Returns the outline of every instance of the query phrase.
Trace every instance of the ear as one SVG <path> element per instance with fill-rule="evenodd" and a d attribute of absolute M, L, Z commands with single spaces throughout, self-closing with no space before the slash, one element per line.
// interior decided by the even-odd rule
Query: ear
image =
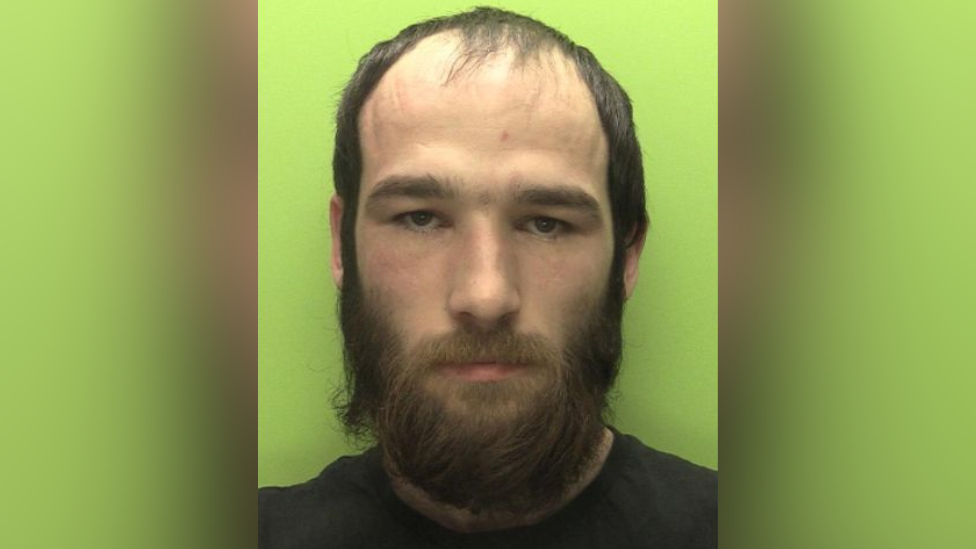
<path fill-rule="evenodd" d="M 342 222 L 344 210 L 344 203 L 341 197 L 334 195 L 331 200 L 330 205 L 330 222 L 332 239 L 331 260 L 331 265 L 333 278 L 337 287 L 342 288 L 344 272 L 342 254 Z"/>
<path fill-rule="evenodd" d="M 639 276 L 639 264 L 646 240 L 647 232 L 646 227 L 641 229 L 635 229 L 635 233 L 639 231 L 632 240 L 633 244 L 625 250 L 624 265 L 624 274 L 625 298 L 629 300 L 635 291 Z"/>

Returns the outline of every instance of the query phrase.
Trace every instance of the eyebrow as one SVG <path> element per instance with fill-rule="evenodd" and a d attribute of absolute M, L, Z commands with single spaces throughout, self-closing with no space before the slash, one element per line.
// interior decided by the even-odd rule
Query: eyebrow
<path fill-rule="evenodd" d="M 557 207 L 573 209 L 597 219 L 601 219 L 601 210 L 598 202 L 593 196 L 581 189 L 570 186 L 552 186 L 531 185 L 527 186 L 520 186 L 515 193 L 515 203 L 522 205 L 548 207 Z"/>
<path fill-rule="evenodd" d="M 366 208 L 374 208 L 379 203 L 387 199 L 403 198 L 447 200 L 457 199 L 459 193 L 454 185 L 428 174 L 424 176 L 408 176 L 396 175 L 381 180 L 370 193 L 367 199 Z M 554 207 L 573 209 L 598 220 L 602 218 L 599 203 L 592 195 L 577 187 L 565 185 L 554 185 L 524 184 L 518 186 L 514 193 L 514 203 L 525 206 Z"/>
<path fill-rule="evenodd" d="M 367 205 L 390 198 L 407 198 L 448 200 L 457 197 L 457 192 L 453 185 L 443 182 L 431 175 L 424 176 L 392 176 L 382 180 L 377 184 L 367 199 Z"/>

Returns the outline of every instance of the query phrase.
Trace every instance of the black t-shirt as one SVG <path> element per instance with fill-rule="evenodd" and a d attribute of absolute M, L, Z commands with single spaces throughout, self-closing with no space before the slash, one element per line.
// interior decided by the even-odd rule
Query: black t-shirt
<path fill-rule="evenodd" d="M 345 457 L 330 465 L 316 480 L 290 488 L 259 489 L 258 527 L 259 549 L 334 548 L 402 549 L 443 547 L 447 548 L 564 549 L 631 548 L 692 549 L 717 547 L 717 473 L 647 447 L 634 437 L 616 433 L 613 447 L 601 473 L 578 497 L 558 513 L 536 525 L 486 533 L 463 534 L 450 531 L 414 511 L 396 496 L 375 449 L 356 457 Z"/>

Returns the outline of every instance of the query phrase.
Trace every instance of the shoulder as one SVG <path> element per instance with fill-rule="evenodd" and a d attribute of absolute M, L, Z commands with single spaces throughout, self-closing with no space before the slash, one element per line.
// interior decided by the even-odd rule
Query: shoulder
<path fill-rule="evenodd" d="M 653 449 L 632 436 L 618 434 L 625 449 L 620 478 L 613 488 L 614 498 L 623 503 L 635 512 L 634 521 L 636 525 L 653 530 L 656 535 L 682 540 L 682 546 L 697 547 L 711 547 L 717 544 L 718 498 L 718 473 L 671 454 Z"/>
<path fill-rule="evenodd" d="M 353 523 L 368 519 L 370 510 L 375 507 L 375 489 L 371 479 L 365 456 L 341 458 L 323 471 L 318 477 L 302 484 L 288 487 L 267 487 L 258 489 L 258 545 L 260 549 L 276 547 L 300 547 L 309 539 L 340 539 Z"/>
<path fill-rule="evenodd" d="M 363 455 L 342 457 L 334 462 L 315 478 L 305 483 L 287 487 L 267 487 L 259 489 L 259 510 L 273 511 L 279 508 L 322 503 L 325 496 L 343 496 L 371 490 L 372 484 L 370 465 L 371 455 L 368 453 Z"/>
<path fill-rule="evenodd" d="M 651 487 L 656 488 L 658 492 L 681 498 L 717 499 L 718 476 L 717 472 L 674 455 L 651 448 L 632 435 L 619 435 L 627 450 L 627 460 L 625 464 L 625 470 L 636 479 L 645 481 Z"/>

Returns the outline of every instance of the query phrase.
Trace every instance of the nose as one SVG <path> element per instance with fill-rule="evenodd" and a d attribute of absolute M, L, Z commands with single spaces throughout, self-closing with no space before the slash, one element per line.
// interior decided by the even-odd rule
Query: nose
<path fill-rule="evenodd" d="M 459 244 L 448 304 L 452 317 L 463 325 L 483 331 L 489 331 L 506 322 L 511 322 L 520 310 L 521 302 L 518 281 L 518 259 L 511 246 L 505 242 L 504 235 L 485 227 L 472 230 Z"/>

